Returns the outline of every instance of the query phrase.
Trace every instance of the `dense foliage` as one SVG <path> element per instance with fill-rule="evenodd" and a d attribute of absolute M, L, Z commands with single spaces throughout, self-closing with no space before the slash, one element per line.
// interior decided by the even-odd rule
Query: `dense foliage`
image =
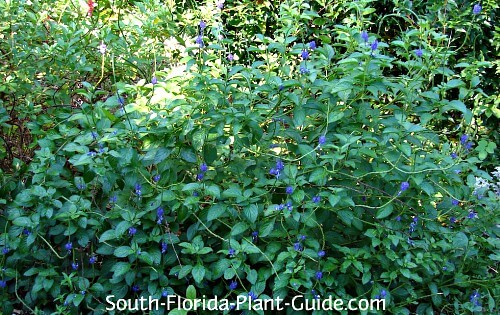
<path fill-rule="evenodd" d="M 318 297 L 386 299 L 389 314 L 493 314 L 499 312 L 499 225 L 500 167 L 498 162 L 499 38 L 496 2 L 442 1 L 230 1 L 39 1 L 9 0 L 1 3 L 0 167 L 0 304 L 5 315 L 19 309 L 36 314 L 103 314 L 108 294 L 118 298 L 215 295 L 235 300 L 238 295 L 290 298 L 301 293 L 311 300 Z"/>

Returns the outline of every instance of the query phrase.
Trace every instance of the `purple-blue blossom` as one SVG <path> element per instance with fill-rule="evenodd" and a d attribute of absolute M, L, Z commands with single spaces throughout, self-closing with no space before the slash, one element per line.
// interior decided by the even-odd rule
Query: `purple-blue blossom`
<path fill-rule="evenodd" d="M 319 250 L 317 254 L 319 258 L 323 258 L 326 254 L 324 250 Z"/>
<path fill-rule="evenodd" d="M 325 135 L 321 135 L 318 139 L 318 145 L 320 146 L 325 144 L 326 143 L 326 139 Z"/>
<path fill-rule="evenodd" d="M 309 57 L 309 52 L 306 50 L 302 50 L 301 54 L 301 58 L 304 60 L 308 59 Z"/>
<path fill-rule="evenodd" d="M 323 276 L 323 272 L 321 271 L 317 271 L 315 275 L 316 279 L 320 280 L 320 278 L 321 280 Z"/>
<path fill-rule="evenodd" d="M 475 4 L 473 7 L 473 13 L 474 15 L 478 15 L 481 12 L 482 8 L 480 4 Z"/>
<path fill-rule="evenodd" d="M 371 50 L 374 51 L 378 48 L 378 40 L 376 39 L 372 42 L 371 46 Z"/>
<path fill-rule="evenodd" d="M 229 286 L 230 291 L 231 290 L 235 290 L 236 289 L 238 285 L 237 281 L 233 280 L 233 282 L 232 280 Z"/>
<path fill-rule="evenodd" d="M 286 194 L 290 194 L 289 195 L 293 193 L 294 190 L 292 186 L 288 186 L 286 189 Z"/>
<path fill-rule="evenodd" d="M 313 39 L 308 45 L 311 50 L 313 50 L 317 48 L 316 43 Z"/>
<path fill-rule="evenodd" d="M 321 201 L 321 197 L 317 195 L 313 197 L 312 200 L 313 203 L 319 203 Z"/>
<path fill-rule="evenodd" d="M 135 235 L 137 231 L 138 230 L 134 227 L 130 227 L 128 230 L 128 234 L 131 236 Z"/>
<path fill-rule="evenodd" d="M 422 57 L 423 53 L 423 50 L 419 48 L 415 50 L 415 55 L 418 57 Z"/>
<path fill-rule="evenodd" d="M 362 31 L 361 36 L 361 37 L 364 41 L 365 43 L 368 42 L 369 38 L 369 36 L 367 32 L 366 31 Z"/>

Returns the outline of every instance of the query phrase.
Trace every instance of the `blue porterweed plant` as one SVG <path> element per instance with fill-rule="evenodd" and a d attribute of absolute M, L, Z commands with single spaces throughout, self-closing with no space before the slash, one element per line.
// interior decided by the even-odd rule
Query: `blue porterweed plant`
<path fill-rule="evenodd" d="M 292 194 L 294 190 L 292 186 L 287 186 L 285 191 L 287 192 L 285 193 L 291 195 Z"/>
<path fill-rule="evenodd" d="M 163 297 L 174 293 L 187 299 L 198 297 L 274 296 L 289 300 L 299 293 L 312 300 L 337 293 L 345 300 L 371 295 L 385 298 L 386 309 L 372 314 L 443 314 L 498 313 L 496 238 L 499 193 L 495 93 L 496 40 L 499 31 L 491 27 L 491 2 L 467 2 L 466 13 L 451 2 L 441 11 L 442 3 L 398 4 L 391 13 L 374 1 L 340 2 L 323 10 L 317 1 L 274 1 L 272 7 L 244 1 L 225 10 L 223 1 L 189 2 L 186 6 L 158 7 L 155 1 L 122 1 L 119 16 L 105 5 L 93 16 L 85 16 L 55 1 L 50 10 L 59 23 L 39 23 L 47 9 L 47 1 L 30 1 L 29 10 L 18 10 L 8 1 L 0 1 L 0 11 L 14 28 L 22 24 L 24 32 L 1 29 L 2 75 L 0 114 L 0 288 L 0 313 L 98 314 L 107 296 L 130 299 L 143 295 Z M 259 10 L 252 17 L 239 7 Z"/>

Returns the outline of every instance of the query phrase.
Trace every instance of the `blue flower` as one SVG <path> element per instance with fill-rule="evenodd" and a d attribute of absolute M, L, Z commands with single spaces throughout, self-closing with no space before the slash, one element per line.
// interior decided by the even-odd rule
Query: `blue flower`
<path fill-rule="evenodd" d="M 161 176 L 162 175 L 158 174 L 153 177 L 153 181 L 156 183 L 160 180 Z"/>
<path fill-rule="evenodd" d="M 162 293 L 162 297 L 167 297 L 169 294 L 167 290 L 163 290 Z"/>
<path fill-rule="evenodd" d="M 401 216 L 397 216 L 396 219 L 397 222 L 400 222 L 401 220 Z"/>
<path fill-rule="evenodd" d="M 99 135 L 95 132 L 93 131 L 92 130 L 91 135 L 94 140 L 97 140 L 98 136 Z"/>
<path fill-rule="evenodd" d="M 365 41 L 363 42 L 367 43 L 369 39 L 369 36 L 367 32 L 366 31 L 362 31 L 361 36 L 361 38 Z"/>
<path fill-rule="evenodd" d="M 302 50 L 301 54 L 301 58 L 304 60 L 308 59 L 309 57 L 309 52 L 306 50 Z"/>
<path fill-rule="evenodd" d="M 320 280 L 320 278 L 321 280 L 323 276 L 323 272 L 321 271 L 317 271 L 315 275 L 316 279 Z"/>
<path fill-rule="evenodd" d="M 4 247 L 2 250 L 2 254 L 5 255 L 9 253 L 10 249 L 8 247 Z"/>
<path fill-rule="evenodd" d="M 475 4 L 473 8 L 473 13 L 474 15 L 478 15 L 481 12 L 482 8 L 480 4 Z"/>
<path fill-rule="evenodd" d="M 134 227 L 130 227 L 128 230 L 128 234 L 131 236 L 135 235 L 137 231 L 138 230 Z"/>
<path fill-rule="evenodd" d="M 422 57 L 423 53 L 423 50 L 419 48 L 415 50 L 415 55 L 418 57 Z"/>
<path fill-rule="evenodd" d="M 386 294 L 386 290 L 384 289 L 382 289 L 380 293 L 380 297 L 383 298 L 385 298 L 387 293 Z"/>
<path fill-rule="evenodd" d="M 286 204 L 286 206 L 287 210 L 291 212 L 293 209 L 293 205 L 291 201 L 288 201 Z"/>
<path fill-rule="evenodd" d="M 151 82 L 153 85 L 157 84 L 158 81 L 157 80 L 156 76 L 153 76 L 151 80 Z"/>
<path fill-rule="evenodd" d="M 70 242 L 66 244 L 65 245 L 65 249 L 69 251 L 73 248 L 73 246 L 71 242 Z"/>
<path fill-rule="evenodd" d="M 141 196 L 142 194 L 142 188 L 141 184 L 137 183 L 134 188 L 135 192 L 138 196 Z"/>
<path fill-rule="evenodd" d="M 195 40 L 195 43 L 199 45 L 200 48 L 204 47 L 203 38 L 203 37 L 201 34 L 197 36 Z"/>
<path fill-rule="evenodd" d="M 201 20 L 199 24 L 200 29 L 203 30 L 205 29 L 207 25 L 205 21 Z"/>
<path fill-rule="evenodd" d="M 288 186 L 286 189 L 286 193 L 290 195 L 291 194 L 293 193 L 293 187 L 292 186 Z"/>
<path fill-rule="evenodd" d="M 161 245 L 161 252 L 162 254 L 166 253 L 168 248 L 168 244 L 166 242 L 162 241 L 160 245 Z"/>
<path fill-rule="evenodd" d="M 253 300 L 257 299 L 257 295 L 251 291 L 247 293 L 249 294 L 248 295 L 251 300 Z"/>
<path fill-rule="evenodd" d="M 457 206 L 459 203 L 459 201 L 455 199 L 452 199 L 451 203 L 453 204 L 451 205 Z"/>
<path fill-rule="evenodd" d="M 313 197 L 312 200 L 313 203 L 319 203 L 321 201 L 321 197 L 317 195 Z"/>
<path fill-rule="evenodd" d="M 258 231 L 253 231 L 251 235 L 252 235 L 252 241 L 255 242 L 258 240 L 258 235 L 259 235 Z"/>
<path fill-rule="evenodd" d="M 316 43 L 313 39 L 308 45 L 311 50 L 313 50 L 317 48 Z"/>
<path fill-rule="evenodd" d="M 317 254 L 319 258 L 321 258 L 325 256 L 326 254 L 324 250 L 319 250 Z"/>
<path fill-rule="evenodd" d="M 460 141 L 462 145 L 465 145 L 468 139 L 468 135 L 464 134 L 460 137 Z"/>
<path fill-rule="evenodd" d="M 326 139 L 325 135 L 321 135 L 318 139 L 318 145 L 320 146 L 325 144 L 326 143 Z"/>
<path fill-rule="evenodd" d="M 157 210 L 157 223 L 160 224 L 161 224 L 163 220 L 164 210 L 162 207 L 159 207 Z"/>
<path fill-rule="evenodd" d="M 310 72 L 309 69 L 306 68 L 308 67 L 302 66 L 300 68 L 300 73 L 303 74 L 308 74 Z"/>
<path fill-rule="evenodd" d="M 371 50 L 374 51 L 378 48 L 378 40 L 376 39 L 372 42 L 371 46 Z"/>
<path fill-rule="evenodd" d="M 472 210 L 469 210 L 469 214 L 468 212 L 467 218 L 472 219 L 478 218 L 478 217 L 477 213 Z"/>
<path fill-rule="evenodd" d="M 296 241 L 298 242 L 295 242 L 293 248 L 294 246 L 294 250 L 298 251 L 302 251 L 303 250 L 303 246 L 299 243 L 301 242 Z"/>
<path fill-rule="evenodd" d="M 138 292 L 140 289 L 141 288 L 137 285 L 135 285 L 132 287 L 132 291 L 134 292 Z"/>
<path fill-rule="evenodd" d="M 473 142 L 467 142 L 464 147 L 468 152 L 470 149 L 472 149 L 473 145 Z"/>
<path fill-rule="evenodd" d="M 231 248 L 228 250 L 228 254 L 230 257 L 234 257 L 235 253 L 235 249 Z"/>
<path fill-rule="evenodd" d="M 406 182 L 402 182 L 400 186 L 400 191 L 404 191 L 408 189 L 410 185 L 409 184 L 409 183 L 405 181 Z"/>
<path fill-rule="evenodd" d="M 5 288 L 7 286 L 7 282 L 3 280 L 0 280 L 0 288 Z"/>
<path fill-rule="evenodd" d="M 89 259 L 89 263 L 92 264 L 96 263 L 97 259 L 97 257 L 95 256 L 91 256 Z"/>
<path fill-rule="evenodd" d="M 217 0 L 216 7 L 221 10 L 222 10 L 224 6 L 224 2 L 226 1 L 223 0 L 219 0 L 218 2 Z"/>
<path fill-rule="evenodd" d="M 450 223 L 455 224 L 457 220 L 456 219 L 453 215 L 450 219 Z"/>
<path fill-rule="evenodd" d="M 456 159 L 458 157 L 457 153 L 453 152 L 454 153 L 450 153 L 452 154 L 450 155 L 452 159 Z"/>
<path fill-rule="evenodd" d="M 31 233 L 28 229 L 24 228 L 22 232 L 22 234 L 27 236 L 31 234 Z"/>
<path fill-rule="evenodd" d="M 227 56 L 227 58 L 230 62 L 234 61 L 234 55 L 231 53 L 230 52 Z"/>
<path fill-rule="evenodd" d="M 204 173 L 199 173 L 196 178 L 199 182 L 200 181 L 203 180 L 204 176 Z"/>
<path fill-rule="evenodd" d="M 204 173 L 205 172 L 209 169 L 208 168 L 207 164 L 203 163 L 200 165 L 200 171 Z"/>
<path fill-rule="evenodd" d="M 473 303 L 474 306 L 481 306 L 480 301 L 479 303 L 480 295 L 477 291 L 476 289 L 475 292 L 474 290 L 470 297 L 470 302 Z"/>
<path fill-rule="evenodd" d="M 237 281 L 233 281 L 235 280 L 231 281 L 230 286 L 229 284 L 229 288 L 230 290 L 234 290 L 236 289 L 238 285 Z"/>
<path fill-rule="evenodd" d="M 280 211 L 284 209 L 285 205 L 283 204 L 279 204 L 281 205 L 277 205 L 275 208 L 276 211 Z"/>
<path fill-rule="evenodd" d="M 306 236 L 304 235 L 299 235 L 299 240 L 303 241 L 304 240 L 306 239 Z"/>
<path fill-rule="evenodd" d="M 79 264 L 77 262 L 73 262 L 71 265 L 73 270 L 78 270 Z"/>

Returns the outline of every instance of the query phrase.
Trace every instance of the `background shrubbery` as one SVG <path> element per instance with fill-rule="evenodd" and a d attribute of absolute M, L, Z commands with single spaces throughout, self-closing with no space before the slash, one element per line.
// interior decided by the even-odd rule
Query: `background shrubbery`
<path fill-rule="evenodd" d="M 105 297 L 113 293 L 117 298 L 206 295 L 235 299 L 238 294 L 283 298 L 291 296 L 386 299 L 390 314 L 437 314 L 498 313 L 500 171 L 498 161 L 498 29 L 493 26 L 499 8 L 495 1 L 476 3 L 465 1 L 334 1 L 236 1 L 216 2 L 101 1 L 91 10 L 85 1 L 11 1 L 1 3 L 0 168 L 0 267 L 0 299 L 4 315 L 19 309 L 42 314 L 103 313 Z"/>

